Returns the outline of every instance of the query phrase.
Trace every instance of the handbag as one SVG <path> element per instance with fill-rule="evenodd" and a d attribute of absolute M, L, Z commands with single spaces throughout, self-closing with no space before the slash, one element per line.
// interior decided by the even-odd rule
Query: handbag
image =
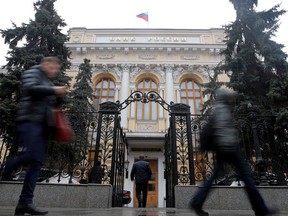
<path fill-rule="evenodd" d="M 52 113 L 53 113 L 55 127 L 54 138 L 55 141 L 61 143 L 66 143 L 71 142 L 75 140 L 75 134 L 69 121 L 67 117 L 63 111 L 58 109 L 52 109 Z"/>

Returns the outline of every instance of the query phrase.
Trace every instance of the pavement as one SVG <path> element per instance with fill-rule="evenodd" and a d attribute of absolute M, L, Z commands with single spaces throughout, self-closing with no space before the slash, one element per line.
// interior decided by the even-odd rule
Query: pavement
<path fill-rule="evenodd" d="M 121 208 L 113 208 L 105 209 L 93 208 L 95 209 L 87 208 L 79 208 L 75 209 L 71 208 L 44 208 L 49 211 L 48 216 L 66 216 L 70 215 L 81 216 L 192 216 L 196 215 L 196 214 L 187 209 L 162 208 L 134 208 L 125 207 Z M 239 210 L 232 211 L 230 210 L 207 210 L 210 216 L 254 216 L 253 211 Z M 15 207 L 0 207 L 0 216 L 9 216 L 14 215 L 14 211 Z M 281 213 L 276 215 L 280 216 L 288 216 L 288 211 L 284 212 L 279 212 Z"/>

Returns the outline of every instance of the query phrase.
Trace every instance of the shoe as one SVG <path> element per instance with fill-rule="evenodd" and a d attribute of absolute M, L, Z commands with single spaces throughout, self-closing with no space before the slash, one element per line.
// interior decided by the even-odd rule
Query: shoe
<path fill-rule="evenodd" d="M 32 204 L 22 204 L 24 205 L 18 204 L 15 210 L 15 215 L 25 215 L 25 213 L 32 215 L 44 215 L 48 214 L 48 211 L 41 210 L 36 207 Z"/>
<path fill-rule="evenodd" d="M 264 213 L 256 213 L 255 216 L 266 216 L 273 215 L 279 213 L 279 210 L 277 209 L 268 209 L 268 211 Z"/>
<path fill-rule="evenodd" d="M 209 216 L 209 213 L 204 211 L 202 208 L 203 207 L 200 207 L 196 205 L 195 205 L 192 203 L 190 203 L 189 206 L 189 208 L 195 212 L 198 216 Z"/>
<path fill-rule="evenodd" d="M 0 177 L 0 181 L 13 181 L 13 175 L 11 173 L 7 174 L 5 174 L 4 171 Z"/>

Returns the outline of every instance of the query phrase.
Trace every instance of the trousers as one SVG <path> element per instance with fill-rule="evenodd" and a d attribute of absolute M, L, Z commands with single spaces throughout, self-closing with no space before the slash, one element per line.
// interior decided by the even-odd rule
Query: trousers
<path fill-rule="evenodd" d="M 148 186 L 148 182 L 142 182 L 140 183 L 136 183 L 136 195 L 138 202 L 138 207 L 144 207 L 145 209 L 147 201 Z M 142 196 L 141 194 L 142 192 Z"/>
<path fill-rule="evenodd" d="M 198 191 L 194 196 L 191 201 L 193 205 L 202 208 L 203 205 L 210 191 L 213 182 L 217 176 L 221 167 L 226 163 L 233 165 L 237 172 L 239 176 L 240 180 L 244 181 L 245 185 L 245 189 L 253 209 L 256 214 L 262 214 L 267 212 L 268 208 L 265 203 L 262 197 L 256 187 L 248 164 L 240 153 L 236 151 L 234 152 L 216 152 L 217 162 L 215 169 L 214 175 L 204 183 L 204 185 L 200 187 Z"/>
<path fill-rule="evenodd" d="M 16 155 L 9 156 L 5 164 L 5 168 L 2 175 L 7 175 L 20 166 L 27 166 L 27 169 L 21 193 L 19 199 L 18 204 L 32 204 L 33 196 L 36 185 L 40 172 L 40 170 L 44 162 L 47 144 L 45 133 L 45 127 L 42 123 L 28 122 L 24 122 L 26 123 L 21 123 L 16 126 L 16 144 L 19 150 Z"/>

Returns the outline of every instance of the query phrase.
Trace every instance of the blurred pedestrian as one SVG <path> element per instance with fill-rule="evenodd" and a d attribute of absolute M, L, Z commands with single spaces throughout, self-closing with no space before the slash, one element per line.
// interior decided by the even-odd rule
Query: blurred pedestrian
<path fill-rule="evenodd" d="M 23 73 L 22 78 L 22 85 L 20 101 L 19 101 L 16 119 L 16 144 L 18 148 L 18 151 L 16 155 L 9 156 L 6 162 L 4 170 L 2 174 L 2 180 L 7 180 L 11 179 L 12 173 L 16 168 L 22 165 L 28 166 L 21 193 L 15 211 L 15 215 L 23 215 L 26 213 L 32 215 L 44 215 L 48 213 L 47 211 L 37 208 L 33 203 L 33 195 L 40 172 L 40 170 L 44 162 L 47 144 L 48 142 L 48 127 L 47 122 L 51 122 L 52 113 L 51 109 L 55 101 L 56 97 L 63 97 L 67 92 L 67 88 L 63 86 L 59 87 L 55 87 L 49 79 L 56 77 L 60 68 L 60 60 L 56 57 L 44 57 L 41 61 L 40 65 L 35 65 Z"/>
<path fill-rule="evenodd" d="M 233 165 L 239 175 L 240 179 L 245 182 L 245 189 L 256 216 L 264 216 L 273 214 L 277 212 L 275 209 L 271 209 L 267 207 L 262 197 L 255 186 L 251 172 L 247 163 L 241 153 L 240 147 L 238 139 L 237 130 L 235 127 L 234 120 L 231 111 L 231 106 L 235 99 L 235 93 L 224 89 L 219 89 L 216 93 L 216 100 L 215 105 L 213 108 L 212 115 L 209 121 L 212 123 L 214 141 L 217 163 L 215 167 L 214 176 L 206 181 L 203 186 L 200 187 L 198 191 L 191 200 L 189 204 L 191 209 L 193 209 L 198 216 L 208 216 L 209 214 L 202 209 L 204 203 L 209 192 L 213 182 L 217 176 L 220 168 L 225 163 Z"/>
<path fill-rule="evenodd" d="M 138 202 L 138 207 L 146 207 L 147 200 L 148 186 L 148 182 L 150 179 L 152 175 L 152 174 L 149 162 L 145 161 L 144 160 L 144 155 L 140 155 L 138 161 L 134 163 L 130 175 L 131 181 L 133 181 L 135 176 L 136 186 L 136 195 Z"/>

